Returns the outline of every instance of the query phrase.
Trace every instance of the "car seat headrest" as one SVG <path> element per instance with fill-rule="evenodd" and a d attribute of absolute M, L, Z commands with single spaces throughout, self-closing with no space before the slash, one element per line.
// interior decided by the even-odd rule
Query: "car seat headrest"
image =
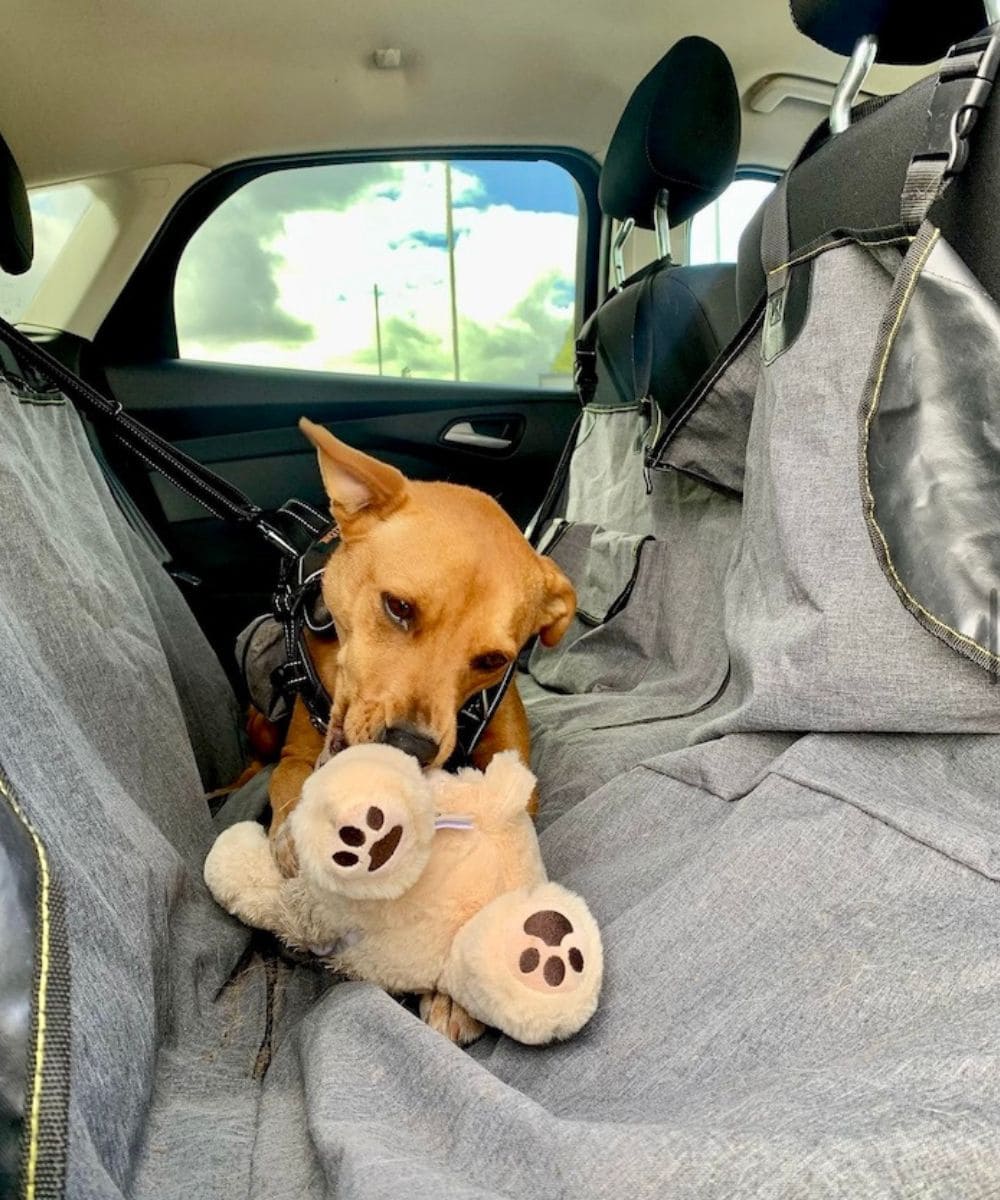
<path fill-rule="evenodd" d="M 27 193 L 21 173 L 5 141 L 0 136 L 0 269 L 9 274 L 23 274 L 31 267 L 34 248 L 31 216 Z"/>
<path fill-rule="evenodd" d="M 712 42 L 692 35 L 677 42 L 638 85 L 628 103 L 611 140 L 600 177 L 599 202 L 604 213 L 621 221 L 632 217 L 637 225 L 649 229 L 654 227 L 654 206 L 660 189 L 667 189 L 669 224 L 681 224 L 721 193 L 733 177 L 740 143 L 740 103 L 732 68 L 724 52 Z"/>
<path fill-rule="evenodd" d="M 865 34 L 874 34 L 878 40 L 877 61 L 883 64 L 898 65 L 921 65 L 934 62 L 944 56 L 952 45 L 974 35 L 988 24 L 983 0 L 951 0 L 948 4 L 925 7 L 913 4 L 911 0 L 790 0 L 792 17 L 800 32 L 827 49 L 841 55 L 850 55 L 856 41 Z"/>

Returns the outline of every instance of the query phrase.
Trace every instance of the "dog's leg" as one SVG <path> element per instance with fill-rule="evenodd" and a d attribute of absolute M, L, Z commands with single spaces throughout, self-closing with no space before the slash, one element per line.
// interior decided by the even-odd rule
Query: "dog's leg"
<path fill-rule="evenodd" d="M 478 1039 L 485 1031 L 485 1026 L 466 1012 L 459 1004 L 442 992 L 434 992 L 421 995 L 419 1009 L 421 1019 L 433 1029 L 442 1034 L 458 1045 L 467 1045 Z"/>
<path fill-rule="evenodd" d="M 269 834 L 273 853 L 283 874 L 289 877 L 297 873 L 297 865 L 291 840 L 282 834 L 284 824 L 300 799 L 302 788 L 306 780 L 312 773 L 323 746 L 323 737 L 312 724 L 303 700 L 296 698 L 285 741 L 269 784 L 269 796 L 272 812 Z"/>
<path fill-rule="evenodd" d="M 516 750 L 525 765 L 530 765 L 530 731 L 526 713 L 515 682 L 512 682 L 491 721 L 484 732 L 472 756 L 473 765 L 483 771 L 496 754 L 508 750 Z M 538 799 L 536 790 L 529 801 L 528 810 L 532 816 L 537 815 Z"/>

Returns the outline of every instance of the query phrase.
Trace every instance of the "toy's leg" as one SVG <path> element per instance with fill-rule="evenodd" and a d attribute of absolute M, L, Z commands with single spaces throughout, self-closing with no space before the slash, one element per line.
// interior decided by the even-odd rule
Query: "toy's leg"
<path fill-rule="evenodd" d="M 293 816 L 291 824 L 297 843 L 322 841 L 330 882 L 340 894 L 355 899 L 391 899 L 400 896 L 418 880 L 426 865 L 434 835 L 434 813 L 429 794 L 422 789 L 403 789 L 396 795 L 360 796 L 355 791 L 327 797 L 322 809 L 323 831 L 312 831 L 303 813 Z"/>
<path fill-rule="evenodd" d="M 234 824 L 219 835 L 207 857 L 204 868 L 204 879 L 215 900 L 229 912 L 253 927 L 272 930 L 280 927 L 282 908 L 280 897 L 283 879 L 272 855 L 265 830 L 255 822 L 245 821 Z"/>
<path fill-rule="evenodd" d="M 458 932 L 439 986 L 475 1016 L 521 1042 L 535 1045 L 568 1037 L 579 1030 L 595 1011 L 602 981 L 603 959 L 598 927 L 582 898 L 550 882 L 497 897 Z"/>

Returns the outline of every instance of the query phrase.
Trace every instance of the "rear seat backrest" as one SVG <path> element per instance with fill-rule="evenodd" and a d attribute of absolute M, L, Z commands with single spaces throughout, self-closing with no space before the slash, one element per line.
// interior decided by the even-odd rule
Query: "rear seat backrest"
<path fill-rule="evenodd" d="M 542 525 L 555 514 L 631 533 L 650 533 L 652 517 L 646 502 L 640 442 L 681 402 L 737 329 L 734 264 L 677 267 L 664 257 L 641 270 L 612 292 L 584 327 L 578 342 L 580 377 L 587 375 L 588 353 L 594 353 L 591 387 L 581 386 L 583 411 L 574 454 L 566 459 L 540 514 Z M 601 175 L 599 197 L 605 215 L 652 230 L 658 193 L 665 188 L 670 225 L 681 224 L 718 196 L 733 178 L 740 140 L 739 97 L 729 60 L 715 44 L 697 36 L 677 42 L 637 86 L 612 136 Z"/>

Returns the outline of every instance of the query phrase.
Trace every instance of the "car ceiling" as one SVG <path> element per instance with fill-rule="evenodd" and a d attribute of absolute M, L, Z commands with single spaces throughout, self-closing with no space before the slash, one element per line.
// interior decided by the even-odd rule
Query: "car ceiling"
<path fill-rule="evenodd" d="M 3 17 L 5 68 L 0 77 L 0 125 L 32 185 L 160 164 L 185 162 L 211 167 L 250 157 L 303 151 L 509 144 L 572 146 L 600 157 L 633 86 L 677 38 L 694 32 L 717 41 L 731 57 L 744 103 L 743 163 L 785 165 L 822 115 L 821 108 L 786 101 L 768 116 L 748 112 L 746 92 L 764 76 L 786 72 L 835 82 L 845 61 L 823 50 L 794 30 L 785 0 L 674 0 L 665 4 L 609 3 L 605 0 L 510 0 L 502 6 L 455 0 L 369 0 L 365 4 L 312 0 L 96 0 L 71 6 L 63 0 L 6 0 Z M 867 86 L 873 92 L 899 91 L 922 74 L 921 70 L 876 67 Z M 402 69 L 378 70 L 371 61 L 374 49 L 401 48 Z"/>

